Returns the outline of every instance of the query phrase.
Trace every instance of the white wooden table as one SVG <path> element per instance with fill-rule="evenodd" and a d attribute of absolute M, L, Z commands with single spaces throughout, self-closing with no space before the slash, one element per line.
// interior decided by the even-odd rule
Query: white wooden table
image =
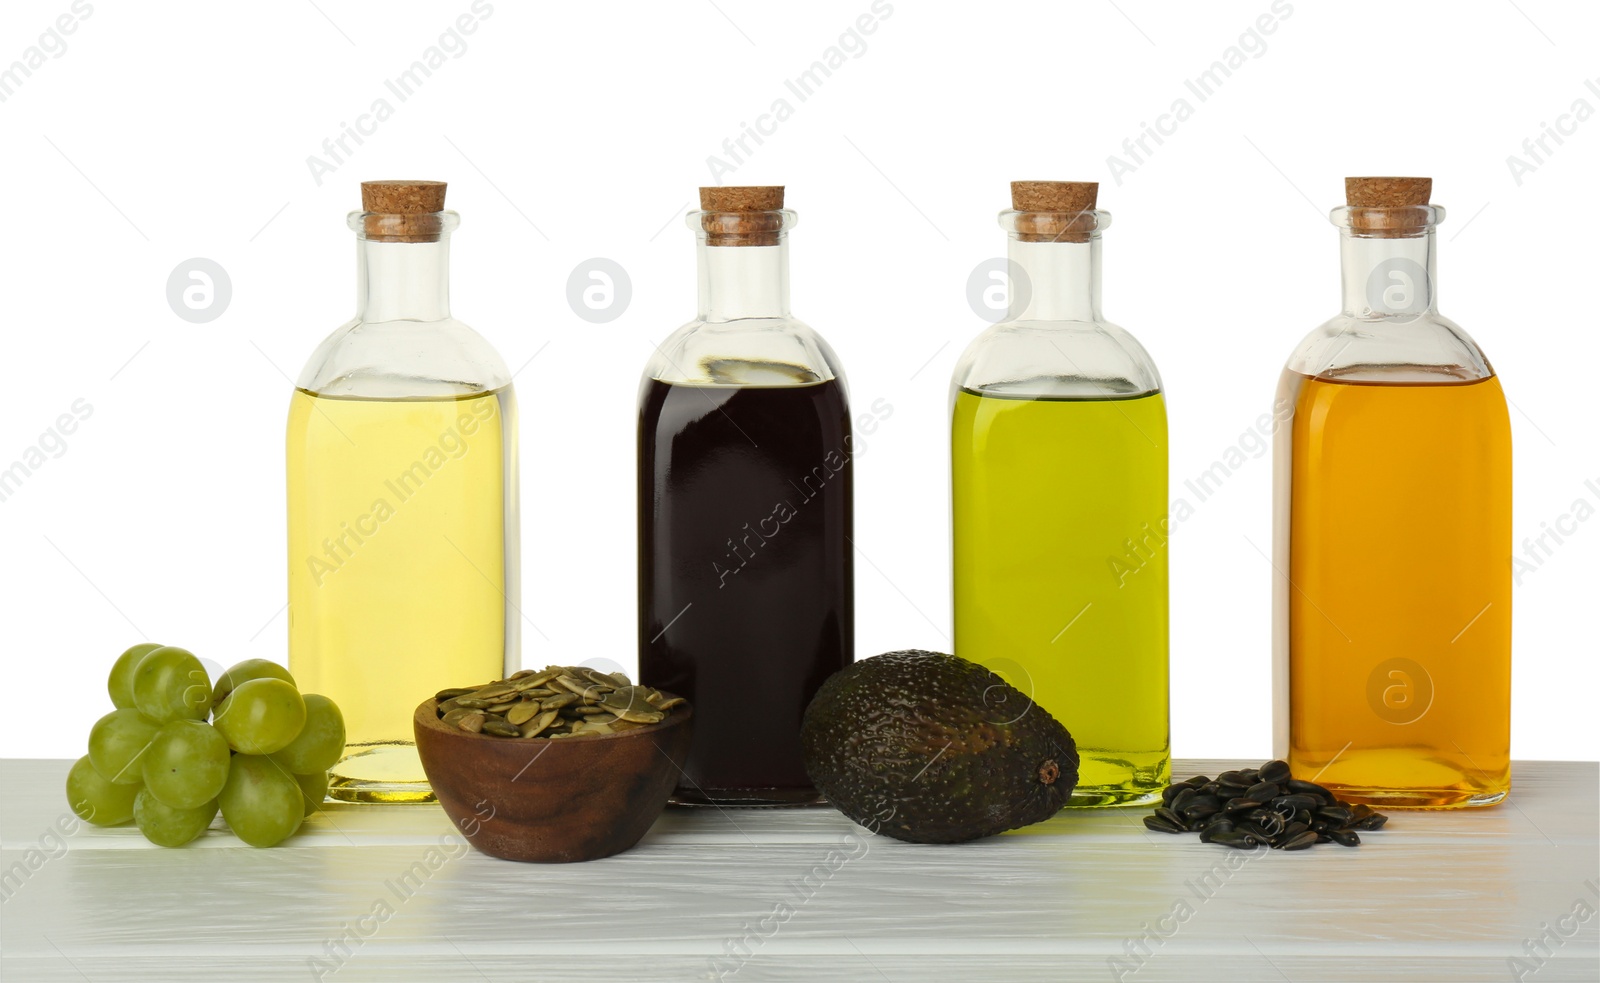
<path fill-rule="evenodd" d="M 65 761 L 0 760 L 0 978 L 6 981 L 203 980 L 835 980 L 1292 980 L 1600 980 L 1600 913 L 1600 871 L 1600 767 L 1593 763 L 1520 763 L 1508 803 L 1472 813 L 1393 813 L 1389 826 L 1353 850 L 1328 843 L 1299 853 L 1237 851 L 1143 830 L 1137 810 L 1070 812 L 1025 830 L 961 846 L 912 845 L 868 834 L 832 810 L 670 810 L 636 849 L 608 860 L 559 867 L 495 861 L 469 849 L 437 806 L 331 806 L 280 848 L 253 850 L 217 829 L 183 850 L 152 848 L 134 828 L 100 829 L 77 823 L 64 802 Z M 1244 766 L 1244 762 L 1179 763 L 1178 776 Z"/>

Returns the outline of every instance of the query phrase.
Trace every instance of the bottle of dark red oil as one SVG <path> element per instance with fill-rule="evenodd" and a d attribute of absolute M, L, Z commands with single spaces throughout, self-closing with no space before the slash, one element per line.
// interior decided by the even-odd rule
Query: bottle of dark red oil
<path fill-rule="evenodd" d="M 701 210 L 688 215 L 698 241 L 698 315 L 661 343 L 642 376 L 638 435 L 639 669 L 643 683 L 684 695 L 695 707 L 695 740 L 673 801 L 683 804 L 786 805 L 820 801 L 802 766 L 799 735 L 803 711 L 823 680 L 853 660 L 852 440 L 845 382 L 836 357 L 820 335 L 790 315 L 786 237 L 797 216 L 783 207 L 783 187 L 701 188 Z"/>

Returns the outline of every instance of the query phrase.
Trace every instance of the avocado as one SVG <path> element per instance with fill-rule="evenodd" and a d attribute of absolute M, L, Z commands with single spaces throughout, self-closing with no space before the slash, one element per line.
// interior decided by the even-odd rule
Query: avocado
<path fill-rule="evenodd" d="M 855 662 L 826 679 L 804 713 L 801 738 L 805 768 L 814 785 L 848 818 L 878 833 L 910 842 L 952 843 L 981 838 L 1050 818 L 1067 803 L 1078 777 L 1079 759 L 1074 740 L 1062 724 L 988 668 L 950 654 L 905 649 Z"/>

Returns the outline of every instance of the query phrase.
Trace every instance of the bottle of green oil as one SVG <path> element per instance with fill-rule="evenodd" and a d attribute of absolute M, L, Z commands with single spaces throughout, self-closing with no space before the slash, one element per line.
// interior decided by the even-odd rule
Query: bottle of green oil
<path fill-rule="evenodd" d="M 1082 767 L 1072 806 L 1134 805 L 1156 801 L 1171 775 L 1168 703 L 1168 458 L 1166 412 L 1159 376 L 1150 356 L 1128 332 L 1102 319 L 1100 308 L 1100 236 L 1111 216 L 1096 209 L 1097 184 L 1076 182 L 1014 182 L 1013 209 L 1000 214 L 1009 238 L 1010 303 L 1005 319 L 980 334 L 959 360 L 952 382 L 952 485 L 955 654 L 995 670 L 1066 726 L 1078 743 Z M 1031 706 L 996 708 L 1005 713 L 1035 712 Z"/>

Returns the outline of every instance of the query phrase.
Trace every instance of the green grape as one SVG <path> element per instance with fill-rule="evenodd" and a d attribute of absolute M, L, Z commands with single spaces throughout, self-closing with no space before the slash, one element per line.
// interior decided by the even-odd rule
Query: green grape
<path fill-rule="evenodd" d="M 123 785 L 139 785 L 142 781 L 141 760 L 159 729 L 159 725 L 134 709 L 116 709 L 99 719 L 92 728 L 88 744 L 88 756 L 96 771 L 107 781 Z"/>
<path fill-rule="evenodd" d="M 222 673 L 217 680 L 211 694 L 211 703 L 213 707 L 219 704 L 239 685 L 252 679 L 269 678 L 280 679 L 297 686 L 293 677 L 287 669 L 277 663 L 262 659 L 248 659 L 234 665 Z"/>
<path fill-rule="evenodd" d="M 319 694 L 305 694 L 303 698 L 306 711 L 305 722 L 300 732 L 287 746 L 272 754 L 273 758 L 291 772 L 298 774 L 325 772 L 342 757 L 345 744 L 346 732 L 341 712 L 332 700 Z"/>
<path fill-rule="evenodd" d="M 178 719 L 204 719 L 210 708 L 210 682 L 199 659 L 187 650 L 173 646 L 163 646 L 146 655 L 134 669 L 132 690 L 136 707 L 149 718 L 163 724 Z"/>
<path fill-rule="evenodd" d="M 294 776 L 301 790 L 304 803 L 304 816 L 308 817 L 320 808 L 326 798 L 329 785 L 329 776 L 325 770 L 310 774 L 298 774 Z"/>
<path fill-rule="evenodd" d="M 199 836 L 208 828 L 218 811 L 218 804 L 215 799 L 209 800 L 194 808 L 176 808 L 166 805 L 147 788 L 138 793 L 133 808 L 134 818 L 138 828 L 150 842 L 167 847 L 182 846 Z"/>
<path fill-rule="evenodd" d="M 229 769 L 230 753 L 226 739 L 208 723 L 195 720 L 177 720 L 161 726 L 142 760 L 143 780 L 151 794 L 168 808 L 181 810 L 194 809 L 215 798 L 225 784 Z"/>
<path fill-rule="evenodd" d="M 297 830 L 304 817 L 304 793 L 295 777 L 264 756 L 240 754 L 233 757 L 227 781 L 218 799 L 221 811 L 229 826 L 240 839 L 253 846 L 268 847 L 279 843 Z"/>
<path fill-rule="evenodd" d="M 213 724 L 233 749 L 245 754 L 264 755 L 283 749 L 298 736 L 306 721 L 306 704 L 292 683 L 275 678 L 262 678 L 247 681 L 237 686 L 216 708 Z"/>
<path fill-rule="evenodd" d="M 112 826 L 124 823 L 133 818 L 135 798 L 141 786 L 113 783 L 100 776 L 87 755 L 74 763 L 67 776 L 66 789 L 69 806 L 80 819 L 98 826 Z"/>
<path fill-rule="evenodd" d="M 141 643 L 127 649 L 115 662 L 108 679 L 108 688 L 113 704 L 117 708 L 134 708 L 133 683 L 134 672 L 143 657 L 156 649 L 163 647 L 160 643 Z"/>

